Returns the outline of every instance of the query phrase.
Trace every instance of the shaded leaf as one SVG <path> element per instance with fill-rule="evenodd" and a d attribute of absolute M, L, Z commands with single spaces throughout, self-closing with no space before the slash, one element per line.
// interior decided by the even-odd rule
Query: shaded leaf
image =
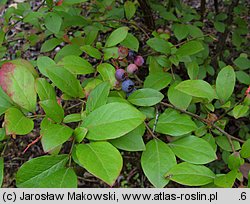
<path fill-rule="evenodd" d="M 127 36 L 129 28 L 127 27 L 121 27 L 119 28 L 118 28 L 112 32 L 106 41 L 105 47 L 112 47 L 118 44 L 124 40 Z"/>
<path fill-rule="evenodd" d="M 151 72 L 146 78 L 144 82 L 144 88 L 151 88 L 160 91 L 162 89 L 166 88 L 171 81 L 172 80 L 172 76 L 168 73 L 164 72 Z"/>

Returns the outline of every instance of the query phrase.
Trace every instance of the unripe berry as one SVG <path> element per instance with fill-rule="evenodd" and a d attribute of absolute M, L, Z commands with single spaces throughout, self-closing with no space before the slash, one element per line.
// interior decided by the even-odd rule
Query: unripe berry
<path fill-rule="evenodd" d="M 144 60 L 142 56 L 136 56 L 135 61 L 134 59 L 134 64 L 136 64 L 138 66 L 142 66 L 144 64 Z"/>
<path fill-rule="evenodd" d="M 127 68 L 127 73 L 132 74 L 133 74 L 138 71 L 138 67 L 134 64 L 129 64 Z"/>
<path fill-rule="evenodd" d="M 115 74 L 115 78 L 119 81 L 124 81 L 126 76 L 125 71 L 126 70 L 121 69 L 117 69 Z"/>
<path fill-rule="evenodd" d="M 118 54 L 120 59 L 122 59 L 126 57 L 127 57 L 128 53 L 128 48 L 121 46 L 118 48 Z"/>
<path fill-rule="evenodd" d="M 132 80 L 128 79 L 122 82 L 122 90 L 127 93 L 129 93 L 134 90 L 134 82 Z"/>

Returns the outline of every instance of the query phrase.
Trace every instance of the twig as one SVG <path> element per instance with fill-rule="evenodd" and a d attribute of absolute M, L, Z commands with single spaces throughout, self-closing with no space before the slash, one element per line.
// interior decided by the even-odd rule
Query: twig
<path fill-rule="evenodd" d="M 149 126 L 148 126 L 146 122 L 144 122 L 144 123 L 146 127 L 146 128 L 150 134 L 153 138 L 158 139 L 151 130 Z"/>
<path fill-rule="evenodd" d="M 22 153 L 23 154 L 25 154 L 28 149 L 33 145 L 39 141 L 42 137 L 42 135 L 41 135 L 29 144 L 28 145 L 24 150 Z"/>
<path fill-rule="evenodd" d="M 83 102 L 79 102 L 79 103 L 73 105 L 67 108 L 66 110 L 69 110 L 73 108 L 83 104 Z"/>
<path fill-rule="evenodd" d="M 188 115 L 202 122 L 207 125 L 208 125 L 208 121 L 206 119 L 202 118 L 198 115 L 187 111 L 176 107 L 170 104 L 163 102 L 161 102 L 161 104 L 167 107 L 180 111 L 180 112 Z M 232 139 L 238 141 L 242 143 L 246 142 L 245 141 L 231 135 L 225 131 L 221 129 L 221 128 L 214 124 L 209 123 L 212 127 L 216 129 L 220 132 L 226 136 L 231 146 L 233 151 L 235 152 L 235 149 L 232 142 Z"/>

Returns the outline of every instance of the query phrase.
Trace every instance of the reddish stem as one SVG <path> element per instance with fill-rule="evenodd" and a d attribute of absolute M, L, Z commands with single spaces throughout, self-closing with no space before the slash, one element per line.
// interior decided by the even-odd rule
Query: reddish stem
<path fill-rule="evenodd" d="M 22 154 L 25 154 L 26 152 L 30 147 L 36 143 L 41 139 L 42 135 L 40 135 L 40 136 L 30 143 L 29 143 L 25 149 Z"/>

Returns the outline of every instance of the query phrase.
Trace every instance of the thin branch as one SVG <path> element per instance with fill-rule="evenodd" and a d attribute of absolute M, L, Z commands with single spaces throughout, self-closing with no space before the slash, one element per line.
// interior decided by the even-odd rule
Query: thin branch
<path fill-rule="evenodd" d="M 25 154 L 28 149 L 33 145 L 39 141 L 42 137 L 42 135 L 41 135 L 38 137 L 33 141 L 27 145 L 27 146 L 22 153 L 23 154 Z"/>
<path fill-rule="evenodd" d="M 144 123 L 146 127 L 146 128 L 150 134 L 153 138 L 158 139 L 154 134 L 150 128 L 145 121 Z"/>

